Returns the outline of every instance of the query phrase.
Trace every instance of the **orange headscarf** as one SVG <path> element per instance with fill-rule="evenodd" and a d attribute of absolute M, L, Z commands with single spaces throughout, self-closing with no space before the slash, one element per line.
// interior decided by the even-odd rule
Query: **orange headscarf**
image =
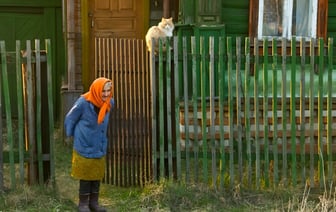
<path fill-rule="evenodd" d="M 99 125 L 104 119 L 106 113 L 110 110 L 111 106 L 110 99 L 112 98 L 113 94 L 113 85 L 111 88 L 111 94 L 107 100 L 105 101 L 102 100 L 102 92 L 106 83 L 111 81 L 112 80 L 102 77 L 95 79 L 91 85 L 89 91 L 82 95 L 85 99 L 93 104 L 97 107 L 100 108 L 98 116 L 98 120 L 97 121 Z"/>

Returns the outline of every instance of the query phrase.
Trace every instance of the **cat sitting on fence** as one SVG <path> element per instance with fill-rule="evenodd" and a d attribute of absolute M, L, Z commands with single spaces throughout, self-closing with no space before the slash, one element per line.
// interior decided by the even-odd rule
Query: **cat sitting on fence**
<path fill-rule="evenodd" d="M 173 36 L 174 24 L 172 18 L 173 17 L 169 18 L 162 18 L 158 25 L 157 26 L 153 26 L 150 28 L 149 29 L 146 35 L 146 42 L 148 51 L 151 52 L 152 50 L 152 38 L 154 38 L 155 43 L 154 48 L 154 52 L 157 53 L 159 49 L 159 38 L 163 39 L 167 37 L 171 37 Z M 165 47 L 163 45 L 163 51 L 165 51 Z"/>

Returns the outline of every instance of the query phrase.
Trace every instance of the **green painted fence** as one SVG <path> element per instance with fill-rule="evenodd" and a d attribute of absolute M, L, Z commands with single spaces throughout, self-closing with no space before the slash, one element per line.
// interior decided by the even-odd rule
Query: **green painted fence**
<path fill-rule="evenodd" d="M 18 184 L 49 183 L 55 187 L 55 178 L 53 136 L 54 127 L 52 85 L 52 59 L 51 42 L 48 38 L 44 43 L 40 43 L 40 40 L 35 40 L 33 44 L 29 39 L 23 45 L 20 41 L 16 41 L 16 50 L 10 50 L 6 49 L 6 41 L 0 41 L 1 70 L 0 93 L 0 100 L 3 104 L 0 103 L 3 118 L 0 121 L 0 128 L 1 132 L 0 143 L 0 191 L 7 187 L 14 188 Z M 17 110 L 17 116 L 13 116 L 13 110 Z M 13 99 L 18 105 L 12 105 Z M 9 92 L 15 88 L 16 92 Z M 14 75 L 14 79 L 10 77 Z M 44 46 L 45 49 L 40 48 Z"/>
<path fill-rule="evenodd" d="M 336 78 L 336 74 L 333 68 L 333 39 L 306 40 L 294 38 L 290 41 L 284 40 L 267 40 L 259 41 L 246 38 L 219 37 L 217 42 L 212 36 L 208 40 L 201 37 L 176 38 L 159 41 L 160 50 L 157 54 L 151 53 L 152 105 L 152 149 L 153 177 L 155 181 L 165 178 L 174 179 L 188 183 L 205 183 L 215 187 L 234 186 L 238 184 L 258 188 L 282 185 L 295 185 L 307 183 L 311 186 L 324 186 L 334 180 L 333 162 L 336 151 L 336 118 L 336 86 L 333 82 Z M 163 52 L 163 44 L 168 49 L 172 46 L 172 51 Z"/>

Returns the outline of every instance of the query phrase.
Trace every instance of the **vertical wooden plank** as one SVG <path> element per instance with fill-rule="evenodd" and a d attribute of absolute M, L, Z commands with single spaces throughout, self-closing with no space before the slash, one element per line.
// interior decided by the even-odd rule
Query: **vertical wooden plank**
<path fill-rule="evenodd" d="M 131 96 L 130 83 L 131 74 L 129 68 L 128 70 L 128 66 L 130 62 L 131 57 L 130 56 L 130 39 L 122 39 L 123 43 L 123 49 L 124 65 L 123 69 L 124 77 L 124 85 L 125 91 L 124 95 L 125 103 L 125 129 L 129 129 L 132 130 L 131 128 L 132 116 L 132 110 L 131 112 L 132 105 L 129 97 Z M 127 130 L 125 130 L 124 148 L 123 151 L 124 156 L 125 160 L 124 169 L 125 176 L 124 177 L 124 186 L 129 186 L 129 183 L 131 179 L 131 168 L 132 164 L 131 157 L 130 153 L 131 153 L 130 147 L 131 143 L 131 133 Z"/>
<path fill-rule="evenodd" d="M 133 46 L 136 56 L 136 60 L 135 67 L 138 67 L 137 71 L 134 77 L 135 84 L 133 88 L 134 90 L 134 104 L 135 108 L 134 111 L 136 118 L 136 127 L 135 125 L 136 136 L 134 139 L 134 145 L 136 145 L 134 158 L 135 162 L 135 172 L 134 170 L 135 183 L 141 187 L 143 186 L 142 178 L 144 177 L 143 155 L 143 151 L 144 139 L 145 133 L 142 133 L 142 129 L 147 125 L 141 123 L 141 115 L 145 115 L 145 113 L 141 113 L 141 108 L 143 108 L 142 103 L 145 98 L 141 96 L 142 90 L 145 86 L 145 85 L 141 83 L 141 77 L 143 73 L 143 60 L 142 58 L 144 54 L 143 44 L 142 40 L 138 39 L 134 41 L 134 46 Z M 136 137 L 140 137 L 139 142 L 137 145 Z"/>
<path fill-rule="evenodd" d="M 195 182 L 199 182 L 199 166 L 198 162 L 199 158 L 199 140 L 198 136 L 199 132 L 199 125 L 197 117 L 198 111 L 198 96 L 199 78 L 200 78 L 197 71 L 197 63 L 198 57 L 196 47 L 196 41 L 194 36 L 192 36 L 191 39 L 191 43 L 192 63 L 192 77 L 193 89 L 192 94 L 193 114 L 193 123 L 194 143 L 193 147 L 194 153 L 194 170 Z"/>
<path fill-rule="evenodd" d="M 166 37 L 166 50 L 167 48 L 166 55 L 166 77 L 167 91 L 166 95 L 167 99 L 167 132 L 168 152 L 168 170 L 170 179 L 173 179 L 173 164 L 172 145 L 172 111 L 171 104 L 169 100 L 172 99 L 171 77 L 172 72 L 171 69 L 171 58 L 170 43 L 170 39 Z"/>
<path fill-rule="evenodd" d="M 232 73 L 233 54 L 232 51 L 232 37 L 228 37 L 227 39 L 227 43 L 228 69 L 228 100 L 229 120 L 229 144 L 230 154 L 229 158 L 230 158 L 229 164 L 230 174 L 230 185 L 233 186 L 234 184 L 234 177 L 235 179 L 234 172 L 234 145 L 233 136 L 234 138 L 233 129 L 233 90 Z"/>
<path fill-rule="evenodd" d="M 183 64 L 183 91 L 184 95 L 183 99 L 184 109 L 185 137 L 185 154 L 186 162 L 185 160 L 186 165 L 185 176 L 187 184 L 190 180 L 190 148 L 191 144 L 190 144 L 189 123 L 189 107 L 188 102 L 189 98 L 188 93 L 189 93 L 188 88 L 188 62 L 187 53 L 188 55 L 187 48 L 187 42 L 186 37 L 183 37 L 182 42 L 182 49 L 183 53 L 182 54 L 183 60 L 182 58 Z"/>
<path fill-rule="evenodd" d="M 212 175 L 212 185 L 215 189 L 217 186 L 216 182 L 217 180 L 216 159 L 216 154 L 215 133 L 214 129 L 215 125 L 215 114 L 214 107 L 215 89 L 215 85 L 214 62 L 214 37 L 210 35 L 209 40 L 209 54 L 210 58 L 209 65 L 209 78 L 210 98 L 210 130 L 211 150 L 211 159 L 212 159 L 211 163 Z"/>
<path fill-rule="evenodd" d="M 174 37 L 174 81 L 175 101 L 175 127 L 176 129 L 180 129 L 180 108 L 179 83 L 180 81 L 179 76 L 179 66 L 178 41 L 178 37 Z M 176 130 L 176 153 L 177 179 L 181 181 L 181 143 L 180 130 Z"/>
<path fill-rule="evenodd" d="M 287 111 L 286 107 L 287 91 L 287 72 L 286 68 L 287 58 L 287 52 L 286 54 L 287 47 L 286 43 L 287 41 L 284 37 L 281 41 L 282 49 L 282 81 L 281 79 L 282 85 L 282 95 L 281 102 L 282 122 L 282 161 L 283 159 L 282 166 L 282 178 L 283 184 L 286 186 L 288 184 L 287 173 L 287 166 L 288 168 L 287 161 Z"/>
<path fill-rule="evenodd" d="M 237 125 L 237 129 L 238 155 L 238 166 L 239 172 L 238 174 L 239 182 L 242 183 L 243 171 L 243 159 L 242 150 L 243 152 L 242 145 L 242 123 L 241 125 L 242 111 L 241 104 L 242 92 L 241 87 L 242 89 L 241 72 L 241 37 L 237 37 L 236 40 L 236 55 L 237 59 L 236 66 L 236 83 L 237 81 L 236 88 L 236 107 Z"/>
<path fill-rule="evenodd" d="M 250 104 L 250 88 L 251 90 L 250 74 L 251 70 L 250 69 L 251 61 L 250 63 L 251 57 L 250 53 L 251 49 L 250 42 L 250 38 L 246 37 L 248 38 L 245 38 L 245 59 L 246 57 L 245 66 L 245 88 L 244 111 L 245 131 L 246 144 L 247 164 L 247 177 L 248 187 L 251 187 L 252 183 L 252 161 L 251 142 L 251 122 L 250 115 L 251 117 Z"/>
<path fill-rule="evenodd" d="M 153 176 L 153 180 L 155 183 L 158 179 L 157 172 L 158 166 L 157 162 L 158 164 L 157 157 L 158 159 L 157 152 L 157 140 L 158 142 L 157 133 L 158 130 L 157 125 L 157 100 L 157 96 L 156 79 L 156 73 L 155 64 L 156 64 L 154 51 L 151 51 L 150 55 L 150 59 L 151 65 L 150 63 L 151 76 L 150 83 L 151 81 L 151 86 L 152 96 L 151 94 L 152 100 L 152 106 L 151 104 L 152 112 L 151 116 L 152 118 L 152 160 Z M 151 43 L 152 47 L 150 48 L 154 49 L 155 41 L 153 38 Z"/>
<path fill-rule="evenodd" d="M 226 90 L 224 86 L 225 82 L 225 53 L 225 37 L 219 37 L 219 60 L 218 69 L 219 87 L 218 85 L 219 91 L 218 90 L 219 96 L 219 115 L 220 135 L 220 174 L 219 172 L 220 178 L 220 188 L 224 188 L 225 172 L 225 164 L 226 166 L 225 157 L 225 152 L 224 123 L 224 95 Z"/>
<path fill-rule="evenodd" d="M 304 137 L 305 129 L 305 119 L 306 121 L 305 112 L 305 62 L 305 57 L 306 53 L 305 51 L 306 47 L 305 42 L 305 38 L 301 37 L 300 40 L 300 55 L 301 59 L 300 72 L 301 72 L 300 77 L 301 75 L 300 82 L 300 150 L 301 148 L 300 156 L 301 178 L 301 182 L 305 182 L 306 176 L 306 172 L 305 151 L 305 135 Z"/>
<path fill-rule="evenodd" d="M 120 81 L 121 79 L 120 91 L 123 95 L 120 99 L 121 104 L 120 106 L 122 110 L 121 114 L 120 114 L 122 126 L 122 130 L 119 145 L 119 151 L 118 151 L 120 155 L 119 168 L 119 185 L 121 186 L 125 185 L 125 165 L 127 164 L 127 160 L 125 152 L 126 144 L 125 142 L 126 138 L 126 125 L 125 121 L 127 120 L 127 108 L 125 98 L 126 94 L 127 96 L 127 91 L 125 87 L 126 86 L 125 84 L 126 80 L 124 66 L 126 56 L 125 55 L 124 44 L 124 40 L 119 38 L 118 42 L 119 46 L 118 45 L 119 53 L 119 60 L 118 58 L 120 65 L 119 64 L 120 72 Z"/>
<path fill-rule="evenodd" d="M 164 77 L 163 50 L 163 43 L 162 39 L 159 39 L 159 72 L 158 81 L 159 85 L 158 87 L 159 93 L 158 91 L 159 97 L 159 142 L 160 148 L 159 146 L 160 154 L 160 178 L 163 179 L 165 175 L 165 165 L 164 160 L 165 162 L 164 141 L 165 143 L 164 133 L 165 129 L 164 128 L 164 100 L 163 96 L 164 92 Z"/>
<path fill-rule="evenodd" d="M 22 72 L 21 50 L 21 43 L 18 39 L 16 42 L 16 83 L 17 91 L 16 89 L 17 95 L 17 101 L 18 121 L 18 135 L 19 155 L 19 174 L 20 184 L 24 184 L 24 162 L 25 164 L 24 158 L 24 154 L 25 150 L 24 145 L 24 122 L 23 111 L 24 113 L 23 101 Z"/>
<path fill-rule="evenodd" d="M 41 67 L 40 46 L 40 41 L 36 39 L 35 42 L 35 65 L 36 71 L 35 69 L 36 79 L 35 83 L 36 97 L 36 132 L 37 152 L 38 171 L 38 175 L 39 183 L 42 184 L 43 182 L 43 164 L 42 145 L 42 141 L 41 120 L 42 122 L 41 115 Z"/>
<path fill-rule="evenodd" d="M 296 148 L 296 131 L 295 112 L 296 87 L 295 89 L 296 83 L 296 38 L 292 36 L 291 45 L 291 68 L 290 89 L 290 105 L 291 135 L 291 156 L 292 162 L 291 160 L 292 178 L 292 184 L 294 187 L 297 183 L 297 175 Z"/>
<path fill-rule="evenodd" d="M 260 114 L 259 113 L 259 91 L 258 87 L 259 83 L 259 46 L 257 38 L 255 38 L 254 41 L 254 55 L 255 59 L 254 70 L 254 114 L 255 122 L 254 120 L 255 130 L 255 143 L 256 153 L 255 151 L 256 156 L 256 160 L 255 162 L 256 168 L 255 172 L 256 176 L 256 186 L 259 190 L 260 186 L 260 152 L 259 127 L 260 127 L 259 118 Z"/>
<path fill-rule="evenodd" d="M 0 190 L 3 191 L 5 187 L 4 186 L 4 159 L 3 150 L 4 148 L 3 143 L 3 136 L 0 136 Z M 2 87 L 2 83 L 0 79 L 0 111 L 3 111 L 2 102 L 3 96 Z M 1 53 L 0 56 L 1 54 L 1 68 L 4 69 L 2 66 L 5 66 L 6 58 L 2 56 L 5 55 Z M 1 116 L 0 121 L 0 135 L 4 134 L 3 133 L 3 119 Z M 1 44 L 2 46 L 1 42 L 3 41 L 0 41 L 0 46 Z M 0 53 L 1 51 L 1 46 L 0 47 Z"/>
<path fill-rule="evenodd" d="M 270 165 L 269 160 L 269 139 L 268 134 L 269 136 L 268 127 L 268 77 L 268 40 L 264 38 L 263 43 L 263 54 L 264 58 L 263 69 L 263 124 L 264 130 L 263 128 L 264 138 L 264 145 L 265 175 L 265 186 L 269 188 L 269 169 Z"/>
<path fill-rule="evenodd" d="M 207 121 L 206 100 L 206 90 L 208 83 L 207 85 L 206 78 L 206 70 L 204 66 L 206 63 L 206 57 L 207 53 L 205 47 L 205 41 L 204 37 L 200 37 L 200 44 L 201 62 L 201 66 L 200 70 L 201 76 L 201 101 L 202 121 L 202 144 L 203 158 L 202 162 L 203 166 L 203 182 L 207 182 L 208 180 L 208 161 L 207 159 L 208 157 L 207 152 L 208 154 L 207 141 Z"/>
<path fill-rule="evenodd" d="M 53 89 L 52 91 L 53 86 L 50 85 L 53 85 L 52 74 L 52 66 L 53 68 L 52 59 L 53 57 L 52 52 L 53 52 L 51 48 L 51 40 L 46 38 L 45 43 L 46 48 L 47 64 L 47 77 L 48 85 L 49 85 L 47 89 L 48 99 L 48 103 L 49 123 L 49 133 L 50 153 L 50 178 L 52 182 L 53 188 L 56 188 L 55 166 L 54 142 L 54 123 L 53 102 Z"/>
<path fill-rule="evenodd" d="M 327 141 L 328 161 L 328 183 L 330 184 L 332 183 L 333 171 L 332 150 L 332 136 L 331 138 L 332 130 L 332 81 L 333 61 L 333 38 L 329 38 L 328 41 L 328 71 L 327 92 Z"/>
<path fill-rule="evenodd" d="M 309 94 L 309 108 L 310 114 L 308 115 L 312 118 L 310 118 L 309 128 L 310 134 L 309 132 L 310 144 L 310 150 L 309 148 L 310 156 L 310 186 L 315 188 L 314 170 L 315 169 L 314 164 L 314 136 L 314 118 L 312 117 L 315 117 L 314 110 L 314 99 L 315 91 L 314 82 L 314 78 L 315 72 L 314 74 L 315 64 L 315 39 L 310 39 L 310 73 Z"/>
<path fill-rule="evenodd" d="M 278 103 L 278 76 L 277 78 L 278 72 L 278 62 L 277 43 L 277 39 L 273 37 L 272 42 L 272 69 L 273 73 L 272 78 L 272 97 L 273 95 L 272 102 L 272 114 L 273 120 L 272 118 L 273 126 L 273 144 L 272 142 L 273 148 L 273 158 L 274 162 L 273 167 L 273 175 L 274 185 L 277 186 L 279 182 L 279 171 L 278 150 Z"/>
<path fill-rule="evenodd" d="M 7 136 L 7 140 L 9 147 L 9 157 L 10 173 L 11 187 L 13 190 L 16 186 L 15 169 L 14 153 L 13 149 L 14 147 L 13 140 L 13 136 L 12 117 L 10 101 L 10 93 L 8 81 L 7 59 L 6 58 L 7 55 L 6 50 L 5 41 L 0 41 L 1 62 L 2 72 L 1 76 L 2 80 L 2 86 L 4 98 L 5 108 L 6 122 Z"/>
<path fill-rule="evenodd" d="M 323 54 L 324 46 L 324 42 L 323 38 L 319 38 L 318 41 L 318 72 L 319 70 L 318 77 L 318 153 L 319 157 L 318 170 L 319 170 L 318 174 L 318 178 L 320 183 L 320 187 L 323 188 L 325 184 L 324 165 L 324 159 L 322 151 L 323 147 L 322 145 L 323 129 L 323 83 L 324 63 L 324 52 Z"/>

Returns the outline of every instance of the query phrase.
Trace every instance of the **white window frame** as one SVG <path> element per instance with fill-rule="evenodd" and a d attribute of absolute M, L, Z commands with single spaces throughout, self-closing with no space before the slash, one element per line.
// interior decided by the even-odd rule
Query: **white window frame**
<path fill-rule="evenodd" d="M 259 0 L 259 8 L 258 21 L 258 25 L 257 36 L 259 40 L 266 38 L 272 39 L 274 37 L 281 38 L 283 37 L 289 39 L 294 36 L 299 38 L 303 36 L 300 36 L 292 35 L 292 28 L 293 0 L 284 0 L 284 7 L 283 11 L 286 11 L 286 14 L 283 14 L 283 21 L 282 19 L 283 27 L 282 36 L 263 36 L 262 31 L 263 33 L 263 24 L 264 4 L 264 0 Z M 312 10 L 310 14 L 312 15 L 311 18 L 311 28 L 310 35 L 312 36 L 305 36 L 305 38 L 315 38 L 317 37 L 316 33 L 317 29 L 317 18 L 318 4 L 318 0 L 306 0 L 304 1 L 309 1 L 313 4 L 311 8 Z"/>

